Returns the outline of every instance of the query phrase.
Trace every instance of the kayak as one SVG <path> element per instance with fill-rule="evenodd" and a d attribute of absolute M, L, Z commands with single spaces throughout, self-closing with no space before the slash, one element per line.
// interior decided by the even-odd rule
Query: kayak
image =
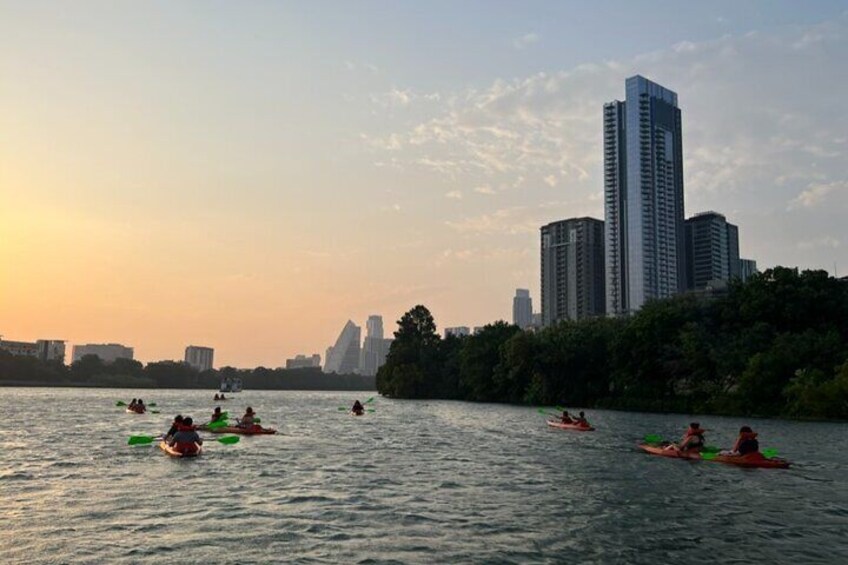
<path fill-rule="evenodd" d="M 359 413 L 352 411 L 350 411 L 349 414 L 353 416 L 364 416 L 365 414 L 365 412 L 364 411 Z"/>
<path fill-rule="evenodd" d="M 244 435 L 257 435 L 276 434 L 277 430 L 270 428 L 263 428 L 257 425 L 250 428 L 243 428 L 235 426 L 228 426 L 211 429 L 207 429 L 212 433 L 228 433 Z"/>
<path fill-rule="evenodd" d="M 663 446 L 655 444 L 640 444 L 639 447 L 644 451 L 650 454 L 655 455 L 673 458 L 678 458 L 696 460 L 701 460 L 700 452 L 696 451 L 681 451 L 677 449 L 665 449 Z"/>
<path fill-rule="evenodd" d="M 644 451 L 650 454 L 674 458 L 678 458 L 707 461 L 721 463 L 743 467 L 754 468 L 789 468 L 790 464 L 787 460 L 779 458 L 767 458 L 759 452 L 738 456 L 726 455 L 717 455 L 709 459 L 703 458 L 699 452 L 693 451 L 687 451 L 685 452 L 674 449 L 664 449 L 662 446 L 654 444 L 640 444 L 639 447 Z"/>
<path fill-rule="evenodd" d="M 582 431 L 593 431 L 596 429 L 594 427 L 581 425 L 577 424 L 567 424 L 557 421 L 552 420 L 548 420 L 547 424 L 551 427 L 567 430 Z"/>
<path fill-rule="evenodd" d="M 161 449 L 169 455 L 169 456 L 178 458 L 189 457 L 195 457 L 200 455 L 202 451 L 202 446 L 198 445 L 198 450 L 194 452 L 188 453 L 181 452 L 168 445 L 164 440 L 159 443 L 160 450 Z"/>
<path fill-rule="evenodd" d="M 784 459 L 775 457 L 769 459 L 759 452 L 754 452 L 743 455 L 718 455 L 713 458 L 704 460 L 709 461 L 750 468 L 779 468 L 784 469 L 789 468 L 790 462 Z"/>
<path fill-rule="evenodd" d="M 128 408 L 126 408 L 126 412 L 129 413 L 140 414 L 144 414 L 145 412 L 145 410 L 140 410 Z"/>

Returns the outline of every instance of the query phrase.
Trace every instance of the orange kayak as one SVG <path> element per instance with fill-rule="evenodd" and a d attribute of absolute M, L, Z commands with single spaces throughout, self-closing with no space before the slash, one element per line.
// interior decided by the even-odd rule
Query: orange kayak
<path fill-rule="evenodd" d="M 667 450 L 665 447 L 655 444 L 640 444 L 639 447 L 644 451 L 650 454 L 655 455 L 673 458 L 691 459 L 696 460 L 701 460 L 700 452 L 690 450 L 686 451 L 682 451 L 672 448 Z"/>
<path fill-rule="evenodd" d="M 197 451 L 191 452 L 182 452 L 175 449 L 169 445 L 164 441 L 159 442 L 159 447 L 170 456 L 179 458 L 188 457 L 195 457 L 200 455 L 202 451 L 202 446 L 197 445 Z"/>
<path fill-rule="evenodd" d="M 568 430 L 583 431 L 593 431 L 596 429 L 594 427 L 581 425 L 577 424 L 566 424 L 558 421 L 552 420 L 547 421 L 548 426 L 556 428 Z"/>
<path fill-rule="evenodd" d="M 761 452 L 754 452 L 743 455 L 718 455 L 711 459 L 704 459 L 709 461 L 750 468 L 779 468 L 784 469 L 789 468 L 790 462 L 784 459 L 775 457 L 771 458 L 767 458 Z"/>

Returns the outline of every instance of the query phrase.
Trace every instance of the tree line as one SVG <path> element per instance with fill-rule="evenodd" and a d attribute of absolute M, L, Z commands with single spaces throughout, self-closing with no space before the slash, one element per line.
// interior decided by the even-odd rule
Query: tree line
<path fill-rule="evenodd" d="M 374 390 L 374 376 L 325 374 L 319 368 L 289 369 L 271 369 L 260 367 L 253 369 L 239 369 L 225 366 L 219 370 L 200 371 L 183 362 L 167 361 L 152 362 L 145 365 L 138 361 L 127 359 L 118 359 L 110 363 L 104 363 L 97 355 L 87 355 L 68 366 L 58 361 L 43 362 L 36 358 L 16 355 L 0 350 L 0 386 L 76 386 L 130 388 L 181 388 L 218 389 L 222 377 L 238 377 L 242 379 L 243 388 L 249 390 Z"/>
<path fill-rule="evenodd" d="M 732 281 L 723 295 L 687 294 L 650 302 L 632 316 L 564 322 L 534 333 L 503 322 L 492 323 L 473 336 L 440 338 L 428 308 L 418 304 L 401 318 L 385 364 L 377 373 L 377 389 L 383 395 L 400 398 L 431 398 L 543 405 L 562 405 L 651 411 L 807 418 L 848 419 L 848 281 L 831 277 L 824 271 L 806 271 L 778 266 L 743 282 Z"/>

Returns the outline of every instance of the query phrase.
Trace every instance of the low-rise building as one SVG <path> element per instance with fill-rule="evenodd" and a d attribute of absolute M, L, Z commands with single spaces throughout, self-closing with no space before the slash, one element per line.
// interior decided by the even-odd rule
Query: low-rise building
<path fill-rule="evenodd" d="M 460 326 L 458 327 L 448 327 L 444 329 L 445 334 L 445 338 L 450 336 L 459 337 L 470 336 L 471 332 L 470 328 L 466 326 Z"/>
<path fill-rule="evenodd" d="M 209 347 L 189 345 L 185 350 L 185 363 L 191 366 L 201 372 L 213 369 L 214 349 Z"/>
<path fill-rule="evenodd" d="M 120 358 L 133 360 L 134 356 L 134 351 L 132 347 L 127 347 L 123 345 L 111 343 L 112 344 L 93 344 L 77 345 L 73 346 L 72 355 L 73 362 L 77 362 L 87 355 L 96 355 L 105 363 L 111 363 Z"/>
<path fill-rule="evenodd" d="M 65 353 L 65 340 L 38 340 L 34 342 L 12 341 L 0 339 L 0 349 L 8 352 L 13 355 L 34 357 L 44 362 L 51 361 L 57 361 L 63 364 Z"/>
<path fill-rule="evenodd" d="M 298 354 L 293 358 L 287 359 L 285 368 L 288 369 L 315 368 L 321 368 L 321 357 L 319 354 L 315 354 L 308 356 L 302 354 Z"/>

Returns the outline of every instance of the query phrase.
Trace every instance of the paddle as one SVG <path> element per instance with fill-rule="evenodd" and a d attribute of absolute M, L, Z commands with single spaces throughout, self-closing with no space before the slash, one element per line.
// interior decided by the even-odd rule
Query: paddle
<path fill-rule="evenodd" d="M 663 441 L 662 437 L 656 434 L 649 434 L 644 437 L 644 439 L 645 443 L 652 444 L 658 444 L 663 443 Z"/>
<path fill-rule="evenodd" d="M 560 414 L 556 414 L 548 412 L 543 408 L 538 408 L 537 411 L 541 414 L 552 417 L 559 418 L 560 418 Z"/>
<path fill-rule="evenodd" d="M 160 441 L 163 439 L 161 436 L 157 437 L 149 436 L 129 436 L 128 445 L 140 445 L 151 444 L 155 441 Z M 206 441 L 210 441 L 213 439 L 218 442 L 227 445 L 238 443 L 240 440 L 240 436 L 221 436 L 223 437 L 209 438 L 202 438 Z"/>
<path fill-rule="evenodd" d="M 153 402 L 151 403 L 150 403 L 146 406 L 152 407 L 156 407 L 157 405 L 157 403 Z"/>
<path fill-rule="evenodd" d="M 768 449 L 765 449 L 761 452 L 764 457 L 768 458 L 772 458 L 776 456 L 777 456 L 778 452 L 776 449 L 770 448 L 766 448 Z"/>
<path fill-rule="evenodd" d="M 123 401 L 117 401 L 116 403 L 116 407 L 121 407 L 126 406 L 126 403 Z"/>

